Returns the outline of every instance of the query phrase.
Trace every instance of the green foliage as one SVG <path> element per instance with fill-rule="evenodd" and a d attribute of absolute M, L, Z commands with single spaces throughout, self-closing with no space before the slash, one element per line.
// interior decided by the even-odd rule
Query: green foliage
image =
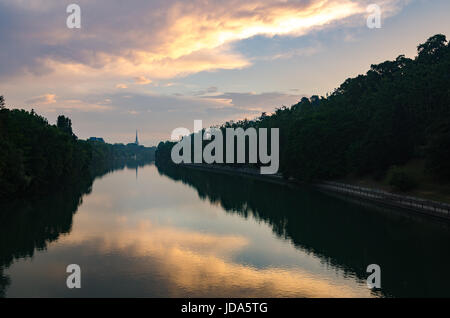
<path fill-rule="evenodd" d="M 165 164 L 171 164 L 171 149 L 175 144 L 176 143 L 167 141 L 165 142 L 160 142 L 157 147 L 155 155 L 155 161 L 160 163 L 164 165 Z"/>
<path fill-rule="evenodd" d="M 116 166 L 119 161 L 123 162 L 132 159 L 137 163 L 144 161 L 154 160 L 155 148 L 146 148 L 142 146 L 130 145 L 112 145 L 104 143 L 89 142 L 77 139 L 73 133 L 70 119 L 63 116 L 58 117 L 57 126 L 49 125 L 46 119 L 38 115 L 33 111 L 29 112 L 22 110 L 10 110 L 4 108 L 0 110 L 0 199 L 24 196 L 31 194 L 37 195 L 44 194 L 52 190 L 62 188 L 75 182 L 86 175 L 94 176 Z"/>
<path fill-rule="evenodd" d="M 57 187 L 87 170 L 90 162 L 90 148 L 85 144 L 75 141 L 72 136 L 54 126 L 49 125 L 46 119 L 32 112 L 27 112 L 23 110 L 13 110 L 1 109 L 0 114 L 0 145 L 1 149 L 0 156 L 0 197 L 8 197 L 22 193 L 32 192 L 38 194 L 44 193 L 53 187 Z"/>
<path fill-rule="evenodd" d="M 428 153 L 426 165 L 429 171 L 430 171 L 437 177 L 440 182 L 448 182 L 450 179 L 450 116 L 449 118 L 441 119 L 436 125 L 431 128 L 430 135 L 430 140 L 429 145 L 427 151 Z"/>
<path fill-rule="evenodd" d="M 419 58 L 425 58 L 429 57 L 432 59 L 440 58 L 441 54 L 445 52 L 446 44 L 447 43 L 446 36 L 441 34 L 438 34 L 429 38 L 427 42 L 423 44 L 420 44 L 418 47 Z"/>
<path fill-rule="evenodd" d="M 366 174 L 382 176 L 390 166 L 404 164 L 412 159 L 421 158 L 428 162 L 429 171 L 445 181 L 450 180 L 450 131 L 450 56 L 450 48 L 444 35 L 439 34 L 432 37 L 425 43 L 418 46 L 418 55 L 414 60 L 401 55 L 394 60 L 372 65 L 366 74 L 345 80 L 332 94 L 325 98 L 314 96 L 309 99 L 305 97 L 298 103 L 290 107 L 278 108 L 271 116 L 264 113 L 257 119 L 225 123 L 221 128 L 230 127 L 280 128 L 280 169 L 284 176 L 305 180 L 342 178 L 350 174 L 364 175 Z M 161 153 L 159 148 L 157 157 L 171 158 Z M 161 151 L 170 151 L 167 144 Z"/>
<path fill-rule="evenodd" d="M 406 192 L 412 190 L 417 187 L 417 180 L 406 171 L 399 168 L 395 168 L 390 172 L 389 179 L 389 185 L 393 186 L 396 190 L 402 191 Z"/>
<path fill-rule="evenodd" d="M 110 144 L 100 141 L 91 140 L 91 141 L 86 142 L 91 146 L 92 154 L 91 172 L 95 174 L 99 171 L 109 170 L 115 168 L 119 165 L 123 165 L 128 164 L 132 161 L 139 163 L 154 161 L 156 148 L 154 147 L 146 147 L 133 144 L 124 145 L 122 144 Z"/>
<path fill-rule="evenodd" d="M 57 121 L 57 127 L 65 133 L 71 136 L 73 135 L 72 128 L 72 124 L 70 119 L 66 117 L 61 115 L 62 116 L 58 116 Z"/>

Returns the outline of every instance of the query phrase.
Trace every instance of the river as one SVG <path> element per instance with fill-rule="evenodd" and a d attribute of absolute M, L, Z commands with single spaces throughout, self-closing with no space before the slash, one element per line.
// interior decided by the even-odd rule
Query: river
<path fill-rule="evenodd" d="M 393 297 L 450 296 L 450 279 L 447 272 L 450 267 L 450 225 L 432 219 L 403 212 L 371 206 L 331 195 L 306 187 L 276 184 L 245 177 L 178 168 L 161 168 L 152 164 L 144 167 L 114 171 L 78 188 L 30 202 L 19 202 L 3 206 L 0 215 L 0 296 L 11 297 Z M 69 289 L 66 285 L 66 266 L 77 263 L 81 269 L 81 289 Z M 377 263 L 381 269 L 381 289 L 371 291 L 367 286 L 367 267 Z"/>

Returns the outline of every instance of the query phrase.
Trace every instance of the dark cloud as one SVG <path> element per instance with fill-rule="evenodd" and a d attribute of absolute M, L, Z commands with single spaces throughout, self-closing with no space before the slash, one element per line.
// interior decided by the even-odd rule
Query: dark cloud
<path fill-rule="evenodd" d="M 211 86 L 204 90 L 201 90 L 192 92 L 192 95 L 195 96 L 201 96 L 209 94 L 212 94 L 218 92 L 218 88 L 214 86 Z"/>
<path fill-rule="evenodd" d="M 66 24 L 67 15 L 66 7 L 70 2 L 55 0 L 32 0 L 24 1 L 0 0 L 0 37 L 2 44 L 0 67 L 1 75 L 24 72 L 39 74 L 48 72 L 52 69 L 44 62 L 49 59 L 63 63 L 78 63 L 96 69 L 100 69 L 120 59 L 124 59 L 133 64 L 147 63 L 147 66 L 157 62 L 167 68 L 173 62 L 185 56 L 185 59 L 175 67 L 182 68 L 179 74 L 192 73 L 200 70 L 239 68 L 249 65 L 234 55 L 226 55 L 217 60 L 212 59 L 220 53 L 214 50 L 228 43 L 257 35 L 275 35 L 303 34 L 316 25 L 322 25 L 332 21 L 339 21 L 356 14 L 361 14 L 363 5 L 350 5 L 346 2 L 335 0 L 320 1 L 316 0 L 249 0 L 245 2 L 238 0 L 221 1 L 217 0 L 204 1 L 200 0 L 183 1 L 169 0 L 150 1 L 142 0 L 125 1 L 121 0 L 80 0 L 76 2 L 81 8 L 81 29 L 67 29 Z M 198 59 L 211 61 L 199 67 L 192 68 L 192 64 L 201 64 Z M 304 25 L 305 13 L 310 17 L 311 25 Z M 398 2 L 401 0 L 384 0 L 389 4 Z M 280 22 L 286 20 L 292 21 L 288 25 Z M 323 15 L 328 9 L 331 13 Z"/>
<path fill-rule="evenodd" d="M 159 140 L 167 138 L 175 127 L 191 127 L 195 119 L 203 119 L 205 125 L 215 125 L 231 119 L 256 117 L 261 111 L 271 112 L 275 107 L 292 105 L 302 97 L 299 91 L 262 93 L 232 92 L 237 88 L 224 88 L 224 82 L 213 73 L 203 86 L 187 86 L 183 94 L 150 84 L 199 72 L 221 69 L 241 69 L 250 65 L 251 57 L 244 57 L 234 46 L 229 44 L 258 35 L 270 38 L 275 35 L 302 35 L 310 29 L 300 27 L 300 32 L 293 27 L 307 7 L 313 19 L 325 9 L 344 4 L 338 0 L 276 0 L 228 0 L 193 0 L 189 1 L 167 0 L 132 0 L 76 0 L 81 9 L 82 26 L 80 30 L 66 28 L 66 6 L 72 2 L 56 0 L 0 0 L 0 92 L 17 105 L 37 102 L 36 111 L 55 121 L 58 114 L 65 113 L 73 119 L 75 131 L 82 137 L 99 136 L 111 142 L 127 142 L 136 128 L 141 130 L 144 143 L 155 144 Z M 247 91 L 260 89 L 249 81 L 244 86 L 231 86 Z M 330 21 L 343 20 L 345 15 L 330 16 Z M 221 94 L 215 84 L 230 92 Z M 390 4 L 401 0 L 384 0 Z M 292 22 L 287 25 L 279 22 L 287 20 Z M 201 87 L 192 93 L 193 87 Z M 140 83 L 150 85 L 136 85 L 136 81 Z M 37 76 L 22 76 L 32 74 Z"/>

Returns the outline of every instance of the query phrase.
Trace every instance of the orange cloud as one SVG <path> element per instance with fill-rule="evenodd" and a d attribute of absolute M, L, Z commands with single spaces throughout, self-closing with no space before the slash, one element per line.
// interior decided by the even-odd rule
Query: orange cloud
<path fill-rule="evenodd" d="M 251 62 L 245 57 L 231 50 L 229 44 L 259 35 L 270 37 L 277 36 L 299 36 L 318 28 L 338 22 L 357 15 L 364 24 L 368 1 L 332 0 L 289 1 L 285 0 L 250 0 L 210 1 L 196 0 L 170 3 L 160 3 L 158 10 L 129 8 L 129 18 L 124 18 L 120 28 L 114 29 L 114 36 L 110 35 L 112 31 L 107 26 L 93 23 L 89 31 L 89 36 L 76 37 L 80 48 L 71 46 L 73 59 L 55 54 L 44 57 L 38 57 L 43 69 L 51 69 L 76 75 L 89 77 L 94 73 L 99 76 L 109 76 L 114 75 L 134 78 L 137 84 L 147 84 L 151 82 L 148 78 L 138 75 L 144 73 L 155 79 L 165 79 L 205 71 L 221 69 L 237 69 L 249 66 Z M 52 29 L 40 36 L 54 45 L 56 38 L 59 46 L 69 45 L 76 35 L 61 29 Z M 379 0 L 386 16 L 404 0 Z M 96 47 L 96 42 L 106 45 Z"/>
<path fill-rule="evenodd" d="M 131 269 L 136 272 L 144 271 L 145 263 L 157 259 L 159 265 L 154 274 L 167 280 L 170 286 L 177 286 L 171 289 L 171 297 L 201 297 L 205 295 L 216 297 L 234 297 L 238 295 L 242 297 L 371 297 L 370 291 L 365 285 L 357 286 L 351 283 L 339 282 L 334 282 L 314 273 L 298 268 L 287 268 L 269 267 L 261 269 L 244 264 L 237 263 L 232 260 L 232 254 L 246 247 L 249 243 L 245 237 L 233 235 L 217 235 L 210 233 L 203 233 L 170 227 L 159 226 L 148 222 L 141 222 L 130 228 L 127 219 L 120 218 L 115 221 L 119 227 L 110 232 L 106 232 L 97 240 L 100 253 L 110 253 L 119 251 L 143 260 L 134 264 L 140 268 Z M 62 239 L 60 243 L 68 245 L 74 245 L 83 244 L 86 237 L 92 240 L 88 235 L 83 233 L 80 226 L 79 231 Z"/>
<path fill-rule="evenodd" d="M 56 102 L 56 95 L 54 94 L 45 94 L 43 95 L 34 97 L 26 101 L 27 104 L 42 104 L 46 105 L 48 104 L 52 104 Z"/>
<path fill-rule="evenodd" d="M 351 1 L 310 1 L 306 2 L 292 1 L 246 1 L 208 2 L 201 6 L 183 3 L 178 3 L 169 9 L 168 15 L 170 22 L 164 36 L 163 44 L 159 51 L 159 55 L 172 58 L 178 58 L 205 49 L 213 49 L 234 41 L 246 39 L 258 35 L 270 36 L 281 35 L 302 35 L 312 28 L 317 27 L 358 14 L 365 12 L 365 7 L 357 2 Z"/>
<path fill-rule="evenodd" d="M 152 81 L 144 76 L 138 76 L 134 78 L 136 84 L 143 85 L 149 84 L 153 82 Z"/>
<path fill-rule="evenodd" d="M 50 103 L 41 103 L 37 108 L 38 111 L 55 112 L 59 112 L 63 111 L 68 112 L 76 111 L 85 112 L 100 112 L 112 109 L 112 107 L 101 103 L 90 103 L 79 100 L 70 100 L 62 100 L 58 102 L 54 101 Z"/>

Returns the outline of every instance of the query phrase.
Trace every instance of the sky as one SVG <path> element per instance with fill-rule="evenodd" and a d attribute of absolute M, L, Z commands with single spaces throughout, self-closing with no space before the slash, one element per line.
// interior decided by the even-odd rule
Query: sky
<path fill-rule="evenodd" d="M 204 128 L 230 120 L 251 119 L 282 106 L 291 106 L 303 97 L 330 93 L 346 79 L 367 72 L 370 65 L 394 59 L 402 53 L 411 58 L 416 55 L 416 46 L 439 32 L 450 37 L 450 0 L 268 0 L 177 0 L 69 0 L 0 0 L 0 95 L 4 95 L 9 108 L 33 109 L 54 124 L 58 115 L 66 115 L 72 119 L 74 132 L 79 138 L 100 137 L 111 143 L 133 143 L 137 128 L 141 144 L 151 146 L 170 138 L 173 129 L 183 127 L 193 130 L 194 120 L 202 120 Z M 67 13 L 67 7 L 74 2 L 81 8 L 81 28 L 68 28 L 66 22 L 71 13 Z M 370 4 L 377 4 L 381 10 L 381 28 L 368 28 L 367 20 L 372 11 L 366 10 Z"/>

